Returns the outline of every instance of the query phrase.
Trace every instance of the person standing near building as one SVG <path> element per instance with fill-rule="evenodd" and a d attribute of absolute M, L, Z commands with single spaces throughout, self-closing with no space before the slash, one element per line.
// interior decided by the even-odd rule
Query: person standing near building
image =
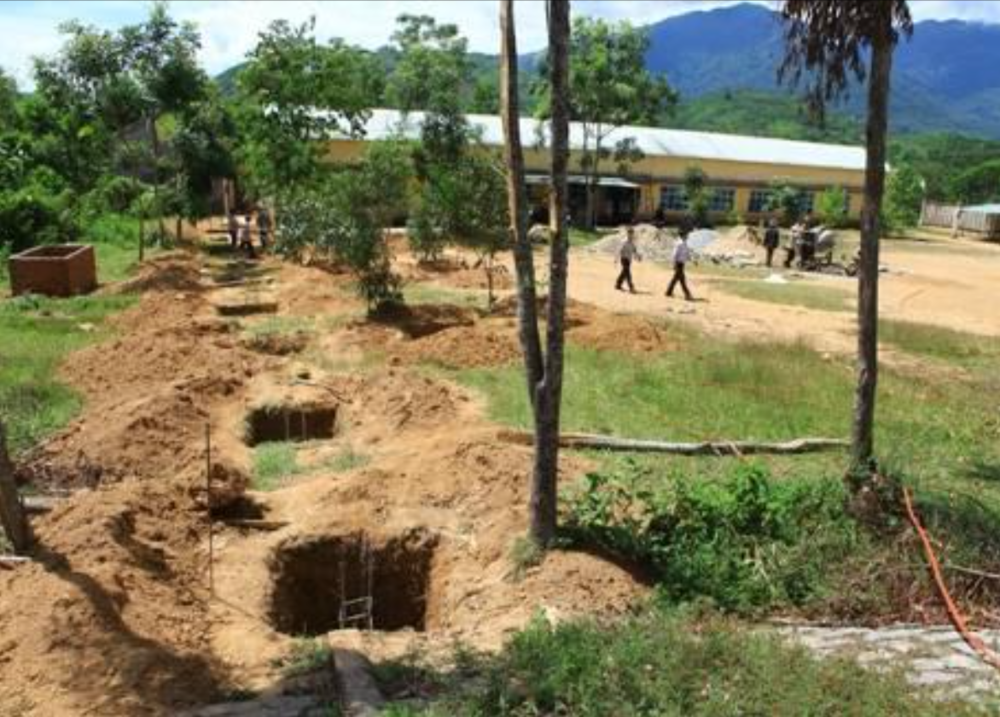
<path fill-rule="evenodd" d="M 240 241 L 239 248 L 245 250 L 248 258 L 255 259 L 255 253 L 252 241 L 252 215 L 247 213 L 240 230 Z"/>
<path fill-rule="evenodd" d="M 764 233 L 763 245 L 766 252 L 766 266 L 770 268 L 772 265 L 774 252 L 778 247 L 780 243 L 780 232 L 777 220 L 773 218 L 769 222 L 767 228 Z"/>
<path fill-rule="evenodd" d="M 787 243 L 785 247 L 786 256 L 784 264 L 784 268 L 791 268 L 802 240 L 802 235 L 805 229 L 805 226 L 800 218 L 792 225 Z"/>
<path fill-rule="evenodd" d="M 238 217 L 233 209 L 230 207 L 227 219 L 227 226 L 231 244 L 231 246 L 234 250 L 238 245 L 239 237 L 239 222 Z"/>
<path fill-rule="evenodd" d="M 257 216 L 257 224 L 262 254 L 266 254 L 270 240 L 271 226 L 271 220 L 269 212 L 266 206 L 261 206 L 258 211 Z"/>
<path fill-rule="evenodd" d="M 635 293 L 635 288 L 633 282 L 631 271 L 631 267 L 633 259 L 640 261 L 642 260 L 635 243 L 634 230 L 634 226 L 628 225 L 626 232 L 626 238 L 619 252 L 618 258 L 621 265 L 621 270 L 616 281 L 615 288 L 621 292 L 623 284 L 627 283 L 630 293 Z"/>
<path fill-rule="evenodd" d="M 673 251 L 672 258 L 674 266 L 674 273 L 666 292 L 666 297 L 672 297 L 675 287 L 679 283 L 683 291 L 687 301 L 693 301 L 693 297 L 687 285 L 685 272 L 687 264 L 691 257 L 691 251 L 687 241 L 689 230 L 683 227 L 679 232 L 678 238 L 675 244 Z"/>

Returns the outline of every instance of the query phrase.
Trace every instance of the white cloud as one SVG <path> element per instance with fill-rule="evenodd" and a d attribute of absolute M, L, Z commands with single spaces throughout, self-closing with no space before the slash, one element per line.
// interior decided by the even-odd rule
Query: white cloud
<path fill-rule="evenodd" d="M 298 24 L 315 15 L 318 33 L 322 38 L 335 37 L 372 49 L 388 43 L 397 16 L 405 12 L 427 14 L 458 25 L 474 51 L 496 53 L 499 47 L 498 0 L 425 0 L 419 3 L 400 0 L 346 0 L 338 3 L 307 0 L 292 2 L 233 0 L 197 0 L 173 3 L 170 10 L 177 18 L 196 22 L 203 36 L 202 60 L 210 73 L 217 73 L 241 61 L 256 42 L 258 34 L 273 20 L 283 18 Z M 0 65 L 15 75 L 23 85 L 29 82 L 32 55 L 52 54 L 59 48 L 58 23 L 74 18 L 106 28 L 136 21 L 146 11 L 146 4 L 93 0 L 82 2 L 0 2 L 0 24 L 4 39 L 0 46 Z M 739 0 L 576 0 L 572 6 L 573 13 L 643 24 L 688 12 L 735 4 Z M 913 0 L 911 6 L 918 20 L 949 17 L 1000 22 L 1000 1 L 969 2 L 957 0 Z M 537 50 L 545 44 L 544 4 L 536 0 L 518 0 L 515 6 L 520 50 Z M 753 0 L 774 7 L 776 2 Z"/>

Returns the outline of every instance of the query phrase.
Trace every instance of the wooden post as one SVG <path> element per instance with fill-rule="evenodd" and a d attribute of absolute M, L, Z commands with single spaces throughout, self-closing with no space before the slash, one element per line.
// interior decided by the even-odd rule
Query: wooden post
<path fill-rule="evenodd" d="M 212 510 L 212 496 L 211 473 L 212 469 L 211 458 L 211 431 L 210 424 L 206 423 L 205 431 L 206 449 L 206 506 L 208 529 L 208 572 L 210 593 L 214 594 L 214 530 Z"/>
<path fill-rule="evenodd" d="M 14 478 L 13 466 L 7 453 L 6 442 L 6 432 L 4 424 L 0 420 L 0 522 L 12 545 L 16 554 L 23 554 L 27 552 L 31 543 L 31 537 L 30 528 L 20 498 Z"/>

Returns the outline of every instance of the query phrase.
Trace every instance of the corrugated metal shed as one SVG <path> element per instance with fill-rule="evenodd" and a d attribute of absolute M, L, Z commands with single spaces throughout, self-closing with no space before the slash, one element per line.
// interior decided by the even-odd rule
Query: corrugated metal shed
<path fill-rule="evenodd" d="M 634 138 L 639 148 L 648 156 L 669 156 L 707 160 L 840 169 L 863 171 L 865 167 L 865 150 L 859 147 L 681 130 L 628 126 L 615 130 L 605 141 L 607 147 L 624 138 Z M 370 139 L 385 139 L 401 131 L 405 137 L 417 138 L 424 113 L 412 112 L 405 117 L 397 110 L 376 109 L 366 125 L 366 136 Z M 486 144 L 499 146 L 503 141 L 501 118 L 493 115 L 468 115 L 469 122 L 479 129 Z M 547 124 L 532 118 L 521 118 L 522 141 L 526 148 L 548 140 Z M 570 142 L 572 150 L 583 149 L 583 129 L 581 123 L 571 123 Z"/>

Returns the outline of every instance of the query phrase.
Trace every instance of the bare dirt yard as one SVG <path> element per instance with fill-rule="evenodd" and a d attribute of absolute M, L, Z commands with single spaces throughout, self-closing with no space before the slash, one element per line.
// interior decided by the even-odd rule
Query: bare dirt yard
<path fill-rule="evenodd" d="M 60 377 L 84 397 L 84 408 L 75 420 L 24 458 L 19 477 L 34 491 L 62 496 L 54 510 L 33 520 L 39 546 L 37 559 L 0 575 L 0 715 L 169 714 L 237 694 L 281 692 L 288 677 L 280 662 L 297 636 L 321 635 L 374 657 L 449 648 L 456 640 L 492 650 L 539 612 L 557 620 L 577 614 L 618 615 L 650 590 L 638 570 L 594 555 L 558 550 L 539 567 L 512 559 L 516 537 L 525 531 L 530 448 L 499 441 L 480 396 L 427 368 L 427 361 L 457 369 L 513 365 L 519 361 L 510 277 L 498 281 L 499 304 L 486 314 L 481 273 L 455 255 L 443 266 L 425 267 L 401 250 L 400 263 L 415 294 L 406 308 L 368 320 L 345 275 L 268 260 L 255 263 L 197 252 L 173 252 L 147 263 L 138 277 L 109 291 L 139 291 L 140 303 L 113 318 L 115 337 L 70 355 Z M 845 308 L 824 309 L 741 296 L 733 286 L 764 284 L 765 272 L 700 265 L 690 273 L 697 303 L 663 297 L 669 267 L 648 262 L 636 266 L 637 296 L 614 291 L 614 258 L 575 249 L 571 259 L 569 340 L 597 349 L 653 354 L 684 349 L 659 319 L 669 317 L 715 335 L 804 341 L 820 350 L 848 354 L 852 349 L 851 279 L 789 276 L 796 285 L 843 293 Z M 1000 336 L 995 294 L 1000 282 L 1000 247 L 946 240 L 887 242 L 882 290 L 884 316 L 988 335 Z M 337 629 L 353 620 L 351 600 L 371 596 L 371 632 Z M 272 458 L 280 478 L 266 484 L 267 446 L 294 442 L 297 453 Z M 591 468 L 586 456 L 566 455 L 560 469 L 566 481 Z M 452 292 L 450 301 L 435 300 L 435 292 Z"/>

